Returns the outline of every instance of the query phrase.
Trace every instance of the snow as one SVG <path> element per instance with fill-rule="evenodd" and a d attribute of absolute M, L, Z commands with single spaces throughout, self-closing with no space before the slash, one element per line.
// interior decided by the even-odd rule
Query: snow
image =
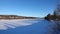
<path fill-rule="evenodd" d="M 35 19 L 19 19 L 15 20 L 0 20 L 0 30 L 5 30 L 9 28 L 7 27 L 11 28 L 15 28 L 21 26 L 33 25 L 31 24 L 38 22 L 36 21 L 32 21 Z M 36 18 L 36 20 L 37 20 L 37 19 Z"/>
<path fill-rule="evenodd" d="M 56 26 L 57 24 L 53 21 L 42 20 L 36 19 L 20 19 L 22 20 L 18 19 L 20 20 L 0 20 L 0 34 L 57 34 L 59 32 L 56 27 L 58 26 Z"/>

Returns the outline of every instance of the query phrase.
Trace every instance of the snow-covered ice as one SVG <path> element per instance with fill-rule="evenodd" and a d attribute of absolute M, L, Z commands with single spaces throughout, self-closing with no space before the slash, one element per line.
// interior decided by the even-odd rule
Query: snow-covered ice
<path fill-rule="evenodd" d="M 60 31 L 57 27 L 57 23 L 56 25 L 55 21 L 50 21 L 38 19 L 20 19 L 18 20 L 0 20 L 0 34 L 60 34 Z"/>
<path fill-rule="evenodd" d="M 16 20 L 0 20 L 0 30 L 5 30 L 11 28 L 15 28 L 20 26 L 24 26 L 31 25 L 38 22 L 37 19 L 18 19 Z M 35 20 L 35 21 L 34 22 L 34 20 Z"/>

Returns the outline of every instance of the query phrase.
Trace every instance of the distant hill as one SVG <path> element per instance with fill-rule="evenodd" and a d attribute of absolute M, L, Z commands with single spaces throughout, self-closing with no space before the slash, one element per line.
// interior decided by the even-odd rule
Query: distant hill
<path fill-rule="evenodd" d="M 24 16 L 12 15 L 0 15 L 0 19 L 35 19 L 39 17 L 28 17 Z"/>

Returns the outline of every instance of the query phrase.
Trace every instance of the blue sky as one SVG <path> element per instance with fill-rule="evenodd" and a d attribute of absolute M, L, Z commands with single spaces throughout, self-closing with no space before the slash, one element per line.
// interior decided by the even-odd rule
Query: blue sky
<path fill-rule="evenodd" d="M 56 1 L 57 0 L 0 0 L 0 14 L 7 15 L 9 15 L 13 14 L 14 15 L 27 16 L 39 17 L 43 17 L 47 15 L 49 13 L 51 13 L 52 14 L 55 9 Z"/>

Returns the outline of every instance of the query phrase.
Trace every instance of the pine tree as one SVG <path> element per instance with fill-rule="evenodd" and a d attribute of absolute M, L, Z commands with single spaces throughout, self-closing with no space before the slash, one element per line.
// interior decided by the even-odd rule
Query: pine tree
<path fill-rule="evenodd" d="M 54 12 L 53 19 L 55 20 L 57 17 L 56 12 Z"/>
<path fill-rule="evenodd" d="M 49 14 L 48 13 L 47 18 L 49 21 L 51 18 L 50 19 L 51 15 Z"/>

